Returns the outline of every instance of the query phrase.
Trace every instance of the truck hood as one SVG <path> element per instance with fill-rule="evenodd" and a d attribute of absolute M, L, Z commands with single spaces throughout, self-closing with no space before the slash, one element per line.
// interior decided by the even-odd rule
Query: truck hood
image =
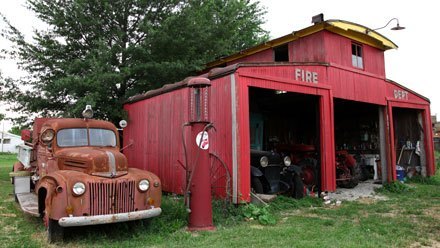
<path fill-rule="evenodd" d="M 58 160 L 58 165 L 61 170 L 71 170 L 78 171 L 97 176 L 108 177 L 118 177 L 127 174 L 127 159 L 118 149 L 114 149 L 95 147 L 82 147 L 80 148 L 76 147 L 74 148 L 66 148 L 57 152 L 55 155 Z"/>

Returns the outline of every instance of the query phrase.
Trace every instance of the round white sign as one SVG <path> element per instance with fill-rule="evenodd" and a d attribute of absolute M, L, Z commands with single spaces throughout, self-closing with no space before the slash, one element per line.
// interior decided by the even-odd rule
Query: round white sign
<path fill-rule="evenodd" d="M 200 147 L 201 149 L 206 150 L 209 148 L 209 141 L 208 132 L 204 131 L 205 132 L 199 132 L 196 138 L 196 145 Z"/>

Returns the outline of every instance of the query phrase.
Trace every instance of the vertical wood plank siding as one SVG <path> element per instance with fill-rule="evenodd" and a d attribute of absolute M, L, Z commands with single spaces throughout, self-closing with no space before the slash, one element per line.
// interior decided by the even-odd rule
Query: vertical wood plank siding
<path fill-rule="evenodd" d="M 185 172 L 179 163 L 185 163 L 184 152 L 182 141 L 182 125 L 187 121 L 188 111 L 188 93 L 186 89 L 180 89 L 169 93 L 160 95 L 124 106 L 128 113 L 128 125 L 124 132 L 124 145 L 133 144 L 122 152 L 127 155 L 129 165 L 139 168 L 149 170 L 158 175 L 162 182 L 163 191 L 174 192 L 182 194 L 185 186 Z"/>
<path fill-rule="evenodd" d="M 322 174 L 322 190 L 332 190 L 336 188 L 334 141 L 333 99 L 337 98 L 382 106 L 384 110 L 385 129 L 387 158 L 388 180 L 396 179 L 395 166 L 396 160 L 392 111 L 394 107 L 416 109 L 422 112 L 424 130 L 431 130 L 429 100 L 407 88 L 385 79 L 384 51 L 362 43 L 364 69 L 354 68 L 351 63 L 351 49 L 352 39 L 324 30 L 294 41 L 289 44 L 289 63 L 273 63 L 273 50 L 269 47 L 264 51 L 227 63 L 231 65 L 240 62 L 252 62 L 252 64 L 241 64 L 206 74 L 211 77 L 211 94 L 210 115 L 217 131 L 210 131 L 210 152 L 215 154 L 226 164 L 231 175 L 236 179 L 234 191 L 237 202 L 250 201 L 250 172 L 249 87 L 255 87 L 294 92 L 319 96 Z M 188 89 L 178 88 L 152 97 L 125 105 L 129 117 L 128 126 L 124 131 L 124 145 L 133 144 L 124 151 L 131 166 L 152 171 L 161 178 L 164 191 L 173 192 L 182 194 L 185 186 L 185 171 L 180 164 L 185 162 L 182 140 L 182 124 L 188 121 Z M 432 136 L 431 132 L 425 132 L 425 140 L 427 167 L 427 174 L 432 176 L 435 172 Z M 317 74 L 317 83 L 295 77 L 296 70 L 306 71 Z M 194 137 L 189 137 L 189 129 L 185 132 L 186 142 L 194 142 Z M 231 78 L 235 84 L 235 88 L 231 88 Z M 236 164 L 233 159 L 236 153 Z M 231 92 L 236 93 L 232 98 Z"/>

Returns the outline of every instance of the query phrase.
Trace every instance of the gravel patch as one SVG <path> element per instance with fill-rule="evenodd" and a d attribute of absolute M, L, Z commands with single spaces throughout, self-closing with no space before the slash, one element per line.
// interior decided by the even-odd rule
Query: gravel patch
<path fill-rule="evenodd" d="M 360 182 L 356 187 L 351 189 L 341 188 L 337 188 L 336 192 L 329 192 L 328 195 L 331 200 L 348 201 L 353 201 L 357 200 L 361 198 L 372 198 L 376 200 L 385 200 L 389 199 L 385 196 L 376 194 L 375 189 L 383 186 L 380 184 L 374 184 L 374 180 L 368 180 L 364 182 Z"/>

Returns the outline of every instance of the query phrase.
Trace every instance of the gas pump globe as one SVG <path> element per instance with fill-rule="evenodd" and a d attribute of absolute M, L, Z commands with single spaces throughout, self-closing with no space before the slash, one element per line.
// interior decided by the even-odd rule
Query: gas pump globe
<path fill-rule="evenodd" d="M 189 111 L 190 109 L 189 116 L 189 122 L 192 123 L 200 122 L 205 123 L 210 123 L 209 110 L 210 87 L 211 85 L 210 80 L 206 78 L 191 78 L 188 83 L 189 91 Z"/>

